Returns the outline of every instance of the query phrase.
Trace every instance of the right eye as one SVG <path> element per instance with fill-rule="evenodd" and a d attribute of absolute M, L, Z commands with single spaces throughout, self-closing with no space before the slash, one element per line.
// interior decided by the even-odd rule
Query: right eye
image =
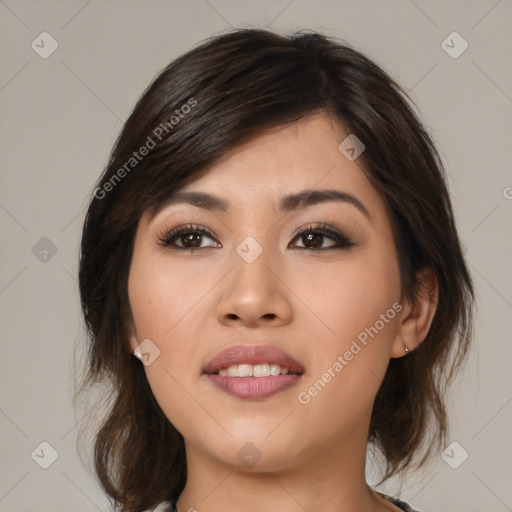
<path fill-rule="evenodd" d="M 188 251 L 192 251 L 207 247 L 222 247 L 221 243 L 214 240 L 213 235 L 209 229 L 204 226 L 188 224 L 190 225 L 181 226 L 165 233 L 163 236 L 159 237 L 159 244 L 165 247 L 168 247 L 175 250 Z M 204 246 L 202 243 L 204 238 L 208 238 L 214 242 L 213 245 L 208 245 Z"/>

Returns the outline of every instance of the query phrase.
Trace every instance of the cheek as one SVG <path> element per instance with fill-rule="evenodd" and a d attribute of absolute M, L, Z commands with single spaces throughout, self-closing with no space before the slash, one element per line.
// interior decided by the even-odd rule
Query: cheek
<path fill-rule="evenodd" d="M 314 333 L 310 331 L 315 340 L 315 361 L 301 389 L 308 395 L 303 395 L 304 401 L 311 399 L 311 408 L 321 415 L 321 411 L 330 410 L 329 414 L 341 421 L 347 413 L 347 406 L 355 415 L 362 414 L 370 407 L 389 363 L 390 352 L 397 328 L 397 312 L 392 305 L 397 306 L 400 295 L 400 280 L 397 262 L 392 253 L 385 256 L 382 251 L 366 251 L 359 257 L 348 258 L 337 265 L 317 265 L 315 269 L 315 286 L 308 286 L 307 278 L 299 277 L 296 290 L 298 295 L 306 298 L 305 302 L 316 317 L 309 315 L 310 320 L 315 324 Z"/>
<path fill-rule="evenodd" d="M 197 270 L 195 264 L 179 265 L 164 256 L 156 258 L 148 258 L 143 265 L 136 260 L 133 262 L 128 285 L 130 302 L 139 338 L 149 338 L 166 345 L 174 338 L 174 334 L 186 325 L 198 320 L 202 299 L 216 282 L 215 277 L 203 271 L 191 273 L 191 269 Z"/>
<path fill-rule="evenodd" d="M 400 279 L 397 262 L 392 254 L 388 256 L 367 251 L 359 255 L 345 259 L 335 264 L 316 264 L 314 268 L 314 279 L 304 271 L 296 274 L 294 290 L 309 308 L 311 312 L 310 319 L 321 322 L 327 345 L 333 348 L 341 348 L 361 331 L 375 323 L 400 297 Z"/>
<path fill-rule="evenodd" d="M 129 285 L 130 301 L 139 343 L 147 339 L 151 340 L 153 353 L 157 355 L 150 364 L 144 366 L 146 377 L 156 400 L 168 419 L 179 431 L 181 415 L 175 411 L 184 410 L 190 406 L 183 393 L 183 386 L 188 387 L 183 380 L 185 370 L 192 367 L 192 352 L 186 350 L 188 343 L 180 343 L 180 320 L 186 312 L 186 300 L 177 300 L 176 294 L 168 292 L 180 285 L 178 280 L 163 276 L 159 277 L 149 272 L 140 273 L 134 272 Z"/>
<path fill-rule="evenodd" d="M 170 265 L 169 258 L 147 258 L 143 266 L 140 262 L 143 258 L 133 260 L 128 286 L 129 296 L 139 344 L 142 340 L 150 339 L 158 349 L 159 354 L 150 365 L 144 367 L 148 382 L 157 401 L 168 418 L 178 430 L 185 428 L 187 415 L 182 413 L 187 410 L 192 416 L 204 414 L 198 403 L 190 398 L 194 391 L 194 382 L 201 373 L 201 360 L 198 356 L 204 348 L 205 328 L 205 321 L 211 313 L 211 307 L 208 303 L 208 293 L 219 279 L 204 269 L 198 274 L 202 276 L 200 280 L 196 275 L 190 275 L 190 269 L 195 265 Z"/>

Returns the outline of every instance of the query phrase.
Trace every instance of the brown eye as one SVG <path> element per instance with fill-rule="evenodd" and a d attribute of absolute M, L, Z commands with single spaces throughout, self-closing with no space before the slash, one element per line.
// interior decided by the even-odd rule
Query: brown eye
<path fill-rule="evenodd" d="M 311 233 L 301 234 L 301 240 L 305 248 L 321 248 L 326 237 L 322 233 L 309 232 Z"/>
<path fill-rule="evenodd" d="M 179 250 L 192 250 L 210 247 L 221 247 L 221 244 L 214 240 L 212 234 L 207 228 L 198 226 L 189 225 L 187 226 L 183 226 L 170 231 L 164 236 L 159 238 L 159 244 L 166 247 L 170 247 Z M 203 245 L 206 239 L 212 240 L 214 244 Z"/>
<path fill-rule="evenodd" d="M 195 232 L 193 233 L 183 234 L 178 237 L 178 239 L 181 243 L 181 246 L 186 247 L 192 247 L 196 248 L 201 246 L 201 240 L 203 236 L 199 233 Z"/>
<path fill-rule="evenodd" d="M 337 230 L 327 226 L 326 224 L 318 227 L 313 227 L 309 226 L 297 234 L 294 238 L 294 240 L 299 239 L 303 246 L 294 245 L 298 248 L 316 250 L 339 249 L 352 247 L 357 245 L 346 236 Z"/>

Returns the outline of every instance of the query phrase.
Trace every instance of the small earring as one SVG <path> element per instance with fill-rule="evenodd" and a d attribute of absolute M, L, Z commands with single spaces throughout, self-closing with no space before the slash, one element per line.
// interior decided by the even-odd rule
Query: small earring
<path fill-rule="evenodd" d="M 403 346 L 404 344 L 404 349 L 405 353 L 408 353 L 409 351 L 409 346 L 408 348 L 407 344 L 404 343 Z"/>

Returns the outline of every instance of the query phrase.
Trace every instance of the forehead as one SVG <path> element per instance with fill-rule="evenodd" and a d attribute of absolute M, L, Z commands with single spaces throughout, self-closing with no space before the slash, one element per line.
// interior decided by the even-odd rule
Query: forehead
<path fill-rule="evenodd" d="M 332 189 L 355 196 L 365 203 L 369 211 L 384 207 L 383 199 L 368 179 L 359 160 L 350 161 L 339 148 L 340 143 L 349 135 L 339 122 L 325 114 L 316 114 L 305 119 L 284 127 L 272 129 L 229 153 L 221 160 L 183 187 L 178 192 L 202 192 L 226 198 L 230 208 L 260 206 L 262 200 L 273 205 L 274 209 L 279 210 L 283 196 L 306 191 Z"/>

